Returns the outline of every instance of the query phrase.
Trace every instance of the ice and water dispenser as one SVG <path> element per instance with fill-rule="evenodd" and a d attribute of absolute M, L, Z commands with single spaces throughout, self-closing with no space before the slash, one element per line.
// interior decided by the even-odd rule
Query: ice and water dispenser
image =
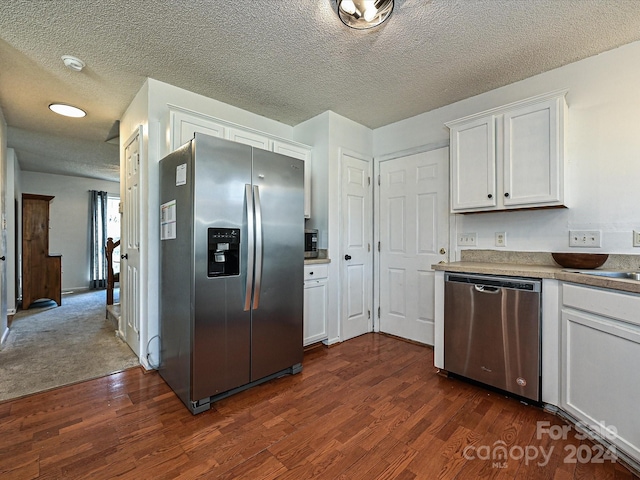
<path fill-rule="evenodd" d="M 239 275 L 240 271 L 240 229 L 224 228 L 208 228 L 208 276 L 213 277 Z"/>

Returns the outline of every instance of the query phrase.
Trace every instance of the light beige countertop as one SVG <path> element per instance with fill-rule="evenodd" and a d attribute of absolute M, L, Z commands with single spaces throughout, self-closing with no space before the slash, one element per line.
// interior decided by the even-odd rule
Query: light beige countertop
<path fill-rule="evenodd" d="M 432 265 L 433 269 L 438 271 L 459 272 L 496 275 L 528 277 L 546 279 L 552 279 L 597 287 L 606 288 L 640 294 L 640 281 L 596 276 L 585 274 L 568 272 L 559 266 L 522 264 L 516 263 L 492 263 L 472 261 L 461 261 L 449 263 Z"/>
<path fill-rule="evenodd" d="M 306 258 L 304 261 L 305 266 L 306 265 L 321 264 L 327 264 L 332 262 L 329 258 Z"/>
<path fill-rule="evenodd" d="M 305 258 L 304 263 L 306 265 L 322 264 L 326 264 L 331 262 L 330 258 L 328 257 L 328 253 L 327 249 L 318 249 L 318 257 L 316 258 Z"/>

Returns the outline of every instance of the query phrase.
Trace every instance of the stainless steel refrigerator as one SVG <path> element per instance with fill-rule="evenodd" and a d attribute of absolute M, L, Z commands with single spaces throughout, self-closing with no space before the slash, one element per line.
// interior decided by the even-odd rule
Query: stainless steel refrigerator
<path fill-rule="evenodd" d="M 208 410 L 211 402 L 279 376 L 302 370 L 303 346 L 304 177 L 304 161 L 198 133 L 195 138 L 160 161 L 161 244 L 160 259 L 161 263 L 160 334 L 161 353 L 160 374 L 193 414 Z"/>

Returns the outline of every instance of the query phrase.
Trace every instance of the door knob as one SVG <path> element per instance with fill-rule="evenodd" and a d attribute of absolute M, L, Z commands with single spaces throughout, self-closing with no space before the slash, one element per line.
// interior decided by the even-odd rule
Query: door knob
<path fill-rule="evenodd" d="M 4 255 L 0 257 L 1 262 L 2 261 L 5 261 L 6 259 L 6 258 Z"/>
<path fill-rule="evenodd" d="M 344 256 L 344 259 L 347 260 L 351 260 L 352 257 L 351 256 L 347 254 L 347 255 Z"/>
<path fill-rule="evenodd" d="M 121 259 L 128 259 L 128 254 L 123 254 L 122 256 L 121 254 Z"/>
<path fill-rule="evenodd" d="M 446 254 L 446 249 L 444 248 L 440 248 L 439 253 L 442 255 Z"/>

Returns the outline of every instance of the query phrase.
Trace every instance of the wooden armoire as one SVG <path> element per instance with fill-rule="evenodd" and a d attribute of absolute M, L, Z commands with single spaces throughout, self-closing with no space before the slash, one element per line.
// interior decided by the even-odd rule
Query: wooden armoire
<path fill-rule="evenodd" d="M 61 255 L 49 255 L 49 204 L 54 197 L 50 196 L 30 194 L 22 194 L 22 309 L 28 309 L 33 302 L 42 299 L 51 299 L 61 306 Z"/>

